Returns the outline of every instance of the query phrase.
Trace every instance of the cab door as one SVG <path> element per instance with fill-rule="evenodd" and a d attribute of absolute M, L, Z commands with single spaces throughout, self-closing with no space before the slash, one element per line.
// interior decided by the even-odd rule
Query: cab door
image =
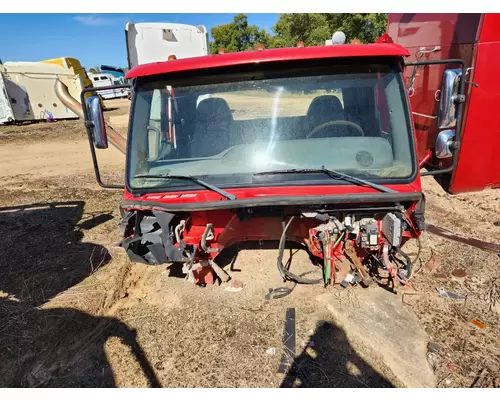
<path fill-rule="evenodd" d="M 450 192 L 455 193 L 477 191 L 489 188 L 500 188 L 500 120 L 498 109 L 500 102 L 500 82 L 498 78 L 498 65 L 500 61 L 500 30 L 496 27 L 500 26 L 500 14 L 485 14 L 473 66 L 466 74 L 465 78 L 470 88 L 469 97 L 460 140 L 460 146 L 456 166 L 453 173 L 450 185 Z"/>

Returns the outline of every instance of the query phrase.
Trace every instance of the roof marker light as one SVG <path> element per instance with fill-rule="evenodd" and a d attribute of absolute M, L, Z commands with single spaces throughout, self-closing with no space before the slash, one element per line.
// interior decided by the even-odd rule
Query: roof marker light
<path fill-rule="evenodd" d="M 384 34 L 379 37 L 376 41 L 376 43 L 394 43 L 391 37 L 385 32 Z"/>

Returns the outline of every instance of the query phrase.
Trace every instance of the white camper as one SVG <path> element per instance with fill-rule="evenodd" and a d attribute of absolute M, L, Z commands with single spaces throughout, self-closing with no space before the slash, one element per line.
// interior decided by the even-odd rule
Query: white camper
<path fill-rule="evenodd" d="M 84 86 L 80 75 L 73 74 L 70 70 L 57 65 L 38 62 L 7 62 L 0 65 L 0 124 L 16 122 L 56 119 L 75 119 L 80 118 L 62 103 L 55 94 L 54 87 L 56 80 L 60 79 L 68 88 L 71 95 L 75 98 L 79 98 Z"/>
<path fill-rule="evenodd" d="M 209 55 L 209 51 L 208 30 L 203 26 L 192 26 L 183 24 L 167 23 L 127 23 L 125 30 L 127 49 L 127 55 L 129 67 L 131 69 L 138 65 L 163 61 L 168 61 L 170 55 L 174 55 L 178 59 Z"/>
<path fill-rule="evenodd" d="M 89 78 L 95 88 L 119 85 L 120 83 L 113 75 L 100 73 L 101 74 L 95 74 L 89 73 Z M 103 98 L 107 100 L 117 98 L 128 97 L 130 90 L 125 88 L 119 88 L 115 89 L 97 90 L 97 93 Z"/>

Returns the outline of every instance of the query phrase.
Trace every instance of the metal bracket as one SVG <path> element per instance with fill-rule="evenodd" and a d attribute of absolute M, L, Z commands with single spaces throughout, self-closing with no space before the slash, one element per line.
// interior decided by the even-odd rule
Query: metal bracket
<path fill-rule="evenodd" d="M 418 59 L 419 55 L 421 56 L 425 54 L 428 54 L 439 51 L 441 50 L 441 46 L 436 46 L 432 49 L 427 50 L 425 47 L 420 47 L 419 50 L 416 52 L 416 56 Z"/>
<path fill-rule="evenodd" d="M 217 252 L 220 250 L 217 248 L 211 248 L 207 246 L 207 240 L 213 240 L 215 236 L 214 237 L 214 233 L 213 224 L 209 223 L 208 223 L 202 236 L 201 243 L 201 248 L 207 253 L 213 252 Z"/>
<path fill-rule="evenodd" d="M 468 69 L 467 67 L 465 74 L 465 79 L 470 72 L 471 74 L 470 80 L 466 81 L 466 83 L 470 83 L 471 84 L 475 87 L 478 88 L 479 86 L 480 85 L 472 81 L 472 72 L 474 69 L 474 67 L 469 67 Z"/>
<path fill-rule="evenodd" d="M 438 116 L 434 116 L 421 113 L 416 112 L 412 112 L 412 114 L 423 117 L 430 119 L 436 119 L 437 117 Z"/>

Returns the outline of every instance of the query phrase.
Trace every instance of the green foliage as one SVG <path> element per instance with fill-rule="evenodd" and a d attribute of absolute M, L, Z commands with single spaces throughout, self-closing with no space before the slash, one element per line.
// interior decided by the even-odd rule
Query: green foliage
<path fill-rule="evenodd" d="M 265 31 L 254 25 L 248 25 L 246 14 L 238 14 L 231 23 L 217 26 L 211 29 L 211 33 L 214 40 L 211 44 L 211 53 L 216 54 L 220 48 L 225 48 L 226 52 L 244 51 L 254 49 L 258 43 L 262 43 L 267 48 L 295 47 L 298 41 L 303 41 L 306 46 L 324 45 L 325 40 L 331 39 L 333 32 L 340 30 L 345 33 L 347 42 L 357 38 L 363 43 L 372 43 L 385 32 L 388 14 L 375 13 L 353 14 L 342 13 L 338 14 L 330 13 L 294 13 L 290 14 L 281 14 L 273 29 L 275 34 L 271 36 Z"/>
<path fill-rule="evenodd" d="M 334 31 L 341 30 L 346 34 L 346 38 L 348 42 L 354 39 L 359 39 L 363 43 L 372 43 L 385 32 L 388 18 L 388 14 L 376 13 L 370 13 L 358 14 L 354 13 L 350 14 L 324 14 L 324 16 L 330 29 L 330 38 Z"/>
<path fill-rule="evenodd" d="M 213 54 L 217 54 L 220 48 L 224 48 L 228 52 L 234 52 L 250 50 L 255 48 L 260 42 L 266 46 L 269 40 L 269 34 L 264 30 L 259 29 L 256 25 L 249 25 L 246 14 L 237 14 L 231 23 L 221 25 L 211 28 L 211 34 L 214 40 L 214 41 L 210 43 L 210 52 Z"/>
<path fill-rule="evenodd" d="M 92 68 L 91 67 L 88 71 L 88 72 L 93 74 L 97 74 L 99 73 L 98 69 Z"/>
<path fill-rule="evenodd" d="M 304 13 L 295 13 L 293 14 L 281 14 L 273 29 L 275 35 L 270 39 L 269 47 L 295 47 L 298 41 L 303 41 L 306 46 L 319 45 L 323 45 L 326 39 L 330 38 L 332 34 L 324 14 Z"/>

